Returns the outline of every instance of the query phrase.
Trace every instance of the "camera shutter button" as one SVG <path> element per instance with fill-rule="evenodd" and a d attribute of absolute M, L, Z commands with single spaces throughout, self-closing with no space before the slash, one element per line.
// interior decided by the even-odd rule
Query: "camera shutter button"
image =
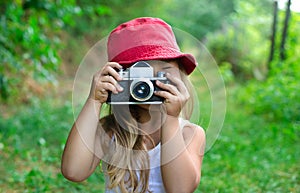
<path fill-rule="evenodd" d="M 165 77 L 166 75 L 166 73 L 162 71 L 158 71 L 157 73 L 157 77 Z"/>

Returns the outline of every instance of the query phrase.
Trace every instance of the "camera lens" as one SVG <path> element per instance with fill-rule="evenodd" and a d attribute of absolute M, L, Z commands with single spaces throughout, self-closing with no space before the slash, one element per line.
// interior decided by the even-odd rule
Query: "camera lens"
<path fill-rule="evenodd" d="M 134 86 L 133 91 L 134 95 L 135 95 L 140 98 L 146 98 L 149 94 L 150 90 L 148 89 L 150 89 L 148 84 L 144 82 L 139 82 L 141 83 L 138 83 Z"/>
<path fill-rule="evenodd" d="M 151 81 L 147 80 L 135 80 L 131 83 L 130 92 L 131 95 L 135 100 L 140 101 L 145 101 L 149 99 L 152 96 L 153 92 L 153 85 Z"/>

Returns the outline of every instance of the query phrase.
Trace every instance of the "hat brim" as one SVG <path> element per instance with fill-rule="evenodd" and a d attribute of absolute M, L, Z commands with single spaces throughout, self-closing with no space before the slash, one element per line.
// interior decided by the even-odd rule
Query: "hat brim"
<path fill-rule="evenodd" d="M 146 45 L 143 46 L 133 47 L 122 52 L 112 59 L 111 62 L 116 62 L 120 64 L 125 68 L 129 67 L 133 64 L 138 61 L 145 60 L 163 60 L 178 59 L 180 63 L 184 68 L 187 74 L 190 74 L 194 70 L 197 65 L 197 63 L 193 55 L 180 52 L 178 50 L 166 47 L 154 45 L 149 45 L 145 46 Z"/>

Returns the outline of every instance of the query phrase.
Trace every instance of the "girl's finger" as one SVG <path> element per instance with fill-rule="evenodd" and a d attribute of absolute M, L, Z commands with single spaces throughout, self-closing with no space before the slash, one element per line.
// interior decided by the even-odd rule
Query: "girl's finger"
<path fill-rule="evenodd" d="M 183 95 L 189 95 L 188 91 L 185 85 L 182 80 L 176 77 L 171 76 L 170 73 L 167 73 L 166 76 L 174 85 L 176 85 L 177 90 Z"/>
<path fill-rule="evenodd" d="M 119 74 L 116 69 L 120 69 L 119 70 L 123 67 L 117 63 L 112 63 L 107 65 L 103 68 L 101 75 L 110 75 L 115 78 L 115 79 L 119 81 L 122 80 L 121 76 Z"/>
<path fill-rule="evenodd" d="M 118 91 L 123 91 L 123 89 L 113 77 L 109 75 L 105 75 L 107 76 L 102 76 L 100 81 L 109 83 L 115 86 Z"/>
<path fill-rule="evenodd" d="M 119 63 L 113 62 L 108 62 L 104 67 L 104 68 L 108 66 L 109 66 L 116 69 L 121 69 L 122 67 Z"/>
<path fill-rule="evenodd" d="M 172 94 L 177 96 L 181 94 L 180 93 L 176 87 L 177 86 L 175 86 L 171 84 L 165 84 L 160 81 L 157 80 L 156 83 L 160 88 L 169 92 Z"/>
<path fill-rule="evenodd" d="M 175 96 L 169 92 L 165 91 L 155 91 L 154 94 L 163 98 L 169 101 L 173 101 L 172 100 Z"/>
<path fill-rule="evenodd" d="M 102 82 L 101 85 L 100 85 L 98 90 L 101 92 L 104 92 L 104 90 L 106 91 L 110 91 L 115 94 L 119 93 L 118 92 L 117 88 L 112 84 L 107 82 Z"/>

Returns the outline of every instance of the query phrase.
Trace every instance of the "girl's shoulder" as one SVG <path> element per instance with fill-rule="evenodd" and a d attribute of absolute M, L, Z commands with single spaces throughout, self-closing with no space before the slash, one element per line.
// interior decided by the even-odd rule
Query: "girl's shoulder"
<path fill-rule="evenodd" d="M 184 135 L 191 135 L 191 133 L 194 137 L 201 138 L 205 138 L 205 130 L 200 126 L 196 124 L 189 122 L 187 122 L 182 129 L 184 130 L 182 131 Z"/>
<path fill-rule="evenodd" d="M 181 119 L 180 117 L 180 124 L 183 131 L 183 133 L 187 133 L 187 134 L 191 132 L 193 133 L 195 132 L 202 136 L 205 136 L 205 130 L 200 126 L 189 121 L 190 120 Z"/>
<path fill-rule="evenodd" d="M 205 130 L 202 127 L 187 120 L 184 120 L 184 124 L 182 129 L 182 133 L 184 138 L 184 140 L 187 145 L 192 144 L 193 144 L 201 148 L 201 154 L 204 154 L 204 152 L 206 140 Z"/>

